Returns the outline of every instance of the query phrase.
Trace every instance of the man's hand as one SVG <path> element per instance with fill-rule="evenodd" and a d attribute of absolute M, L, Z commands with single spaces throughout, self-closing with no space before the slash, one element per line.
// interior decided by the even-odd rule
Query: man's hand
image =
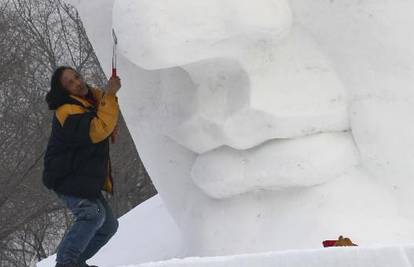
<path fill-rule="evenodd" d="M 108 82 L 107 85 L 107 94 L 109 94 L 116 95 L 116 94 L 119 90 L 121 86 L 120 78 L 117 76 L 115 77 L 111 77 Z"/>

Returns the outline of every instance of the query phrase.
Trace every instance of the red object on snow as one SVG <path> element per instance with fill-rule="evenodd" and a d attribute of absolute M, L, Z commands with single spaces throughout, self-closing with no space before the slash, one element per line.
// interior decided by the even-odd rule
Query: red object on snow
<path fill-rule="evenodd" d="M 323 246 L 326 247 L 331 247 L 335 246 L 337 240 L 326 240 L 324 241 L 323 242 Z"/>

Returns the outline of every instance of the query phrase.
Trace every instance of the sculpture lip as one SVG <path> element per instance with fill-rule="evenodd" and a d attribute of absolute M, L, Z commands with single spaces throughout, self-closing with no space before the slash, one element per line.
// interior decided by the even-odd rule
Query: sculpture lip
<path fill-rule="evenodd" d="M 360 160 L 352 135 L 349 131 L 336 131 L 334 132 L 321 132 L 296 138 L 284 139 L 272 139 L 246 150 L 239 150 L 226 146 L 222 146 L 216 149 L 198 155 L 191 169 L 191 176 L 195 184 L 210 197 L 218 199 L 227 198 L 259 189 L 267 189 L 276 190 L 294 187 L 307 187 L 325 183 L 338 176 L 349 168 L 358 164 Z"/>
<path fill-rule="evenodd" d="M 265 113 L 247 113 L 241 112 L 236 119 L 227 122 L 222 124 L 207 120 L 202 117 L 194 117 L 185 121 L 178 126 L 164 131 L 164 133 L 176 142 L 192 152 L 201 155 L 220 149 L 222 147 L 230 147 L 235 150 L 246 151 L 265 145 L 268 142 L 278 140 L 291 140 L 328 132 L 340 132 L 349 131 L 349 122 L 346 111 L 339 109 L 334 112 L 315 116 L 293 117 L 279 117 L 275 118 Z M 252 123 L 246 123 L 247 119 Z"/>

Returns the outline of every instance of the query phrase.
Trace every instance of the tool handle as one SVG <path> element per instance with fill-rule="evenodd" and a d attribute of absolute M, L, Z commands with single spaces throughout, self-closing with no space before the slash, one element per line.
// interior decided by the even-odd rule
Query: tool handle
<path fill-rule="evenodd" d="M 112 68 L 112 76 L 114 79 L 117 75 L 116 68 Z"/>

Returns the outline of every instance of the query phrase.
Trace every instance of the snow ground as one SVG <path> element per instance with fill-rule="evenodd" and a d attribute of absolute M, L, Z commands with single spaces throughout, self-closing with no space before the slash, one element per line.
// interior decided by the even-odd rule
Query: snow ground
<path fill-rule="evenodd" d="M 117 267 L 185 267 L 189 266 L 200 267 L 209 267 L 213 266 L 218 267 L 272 267 L 276 266 L 281 267 L 317 267 L 324 266 L 347 267 L 409 267 L 414 266 L 414 245 L 406 245 L 407 246 L 361 247 L 344 247 L 326 248 L 310 250 L 296 250 L 273 252 L 253 254 L 216 257 L 207 257 L 203 258 L 197 257 L 193 257 L 185 259 L 176 259 L 160 262 L 148 263 L 137 265 L 125 265 Z"/>

